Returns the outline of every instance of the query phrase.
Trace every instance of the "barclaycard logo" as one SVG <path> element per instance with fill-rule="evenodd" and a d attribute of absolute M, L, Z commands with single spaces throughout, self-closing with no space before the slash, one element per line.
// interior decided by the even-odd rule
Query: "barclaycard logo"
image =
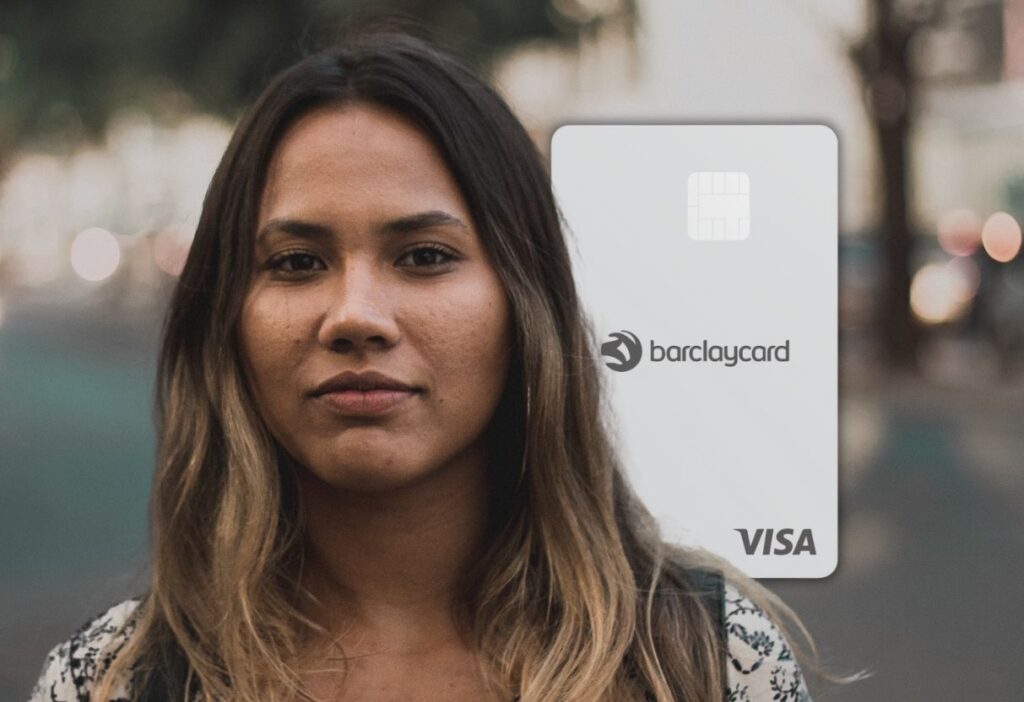
<path fill-rule="evenodd" d="M 739 364 L 770 362 L 788 363 L 790 359 L 790 340 L 786 339 L 782 344 L 726 345 L 714 344 L 704 339 L 698 344 L 661 346 L 651 339 L 648 361 L 655 363 L 667 362 L 684 363 L 720 363 L 727 367 L 734 367 Z M 601 344 L 601 353 L 609 369 L 620 372 L 628 371 L 636 367 L 643 358 L 643 347 L 638 337 L 630 331 L 623 330 L 609 334 L 608 340 Z"/>
<path fill-rule="evenodd" d="M 642 346 L 640 340 L 630 331 L 624 330 L 610 334 L 610 340 L 603 343 L 601 347 L 601 352 L 603 357 L 610 360 L 605 361 L 607 367 L 616 371 L 628 371 L 635 367 L 642 358 Z"/>

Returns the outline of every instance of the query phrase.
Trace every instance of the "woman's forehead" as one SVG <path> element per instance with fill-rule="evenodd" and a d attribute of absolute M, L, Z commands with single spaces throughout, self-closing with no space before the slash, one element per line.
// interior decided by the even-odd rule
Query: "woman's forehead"
<path fill-rule="evenodd" d="M 261 206 L 261 220 L 282 215 L 281 208 L 331 210 L 347 207 L 380 207 L 396 201 L 404 201 L 403 209 L 455 208 L 464 213 L 461 193 L 441 154 L 429 139 L 407 119 L 389 110 L 362 103 L 320 109 L 301 116 L 287 131 L 276 148 L 268 170 Z"/>

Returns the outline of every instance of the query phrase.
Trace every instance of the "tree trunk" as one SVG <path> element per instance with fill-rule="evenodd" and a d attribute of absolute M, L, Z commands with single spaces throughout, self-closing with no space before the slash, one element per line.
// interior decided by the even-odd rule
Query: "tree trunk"
<path fill-rule="evenodd" d="M 850 52 L 860 77 L 878 150 L 882 187 L 882 218 L 879 234 L 881 274 L 877 298 L 877 318 L 886 364 L 893 370 L 916 372 L 918 367 L 919 328 L 910 308 L 910 262 L 913 246 L 913 229 L 910 221 L 909 190 L 909 141 L 914 113 L 916 93 L 915 79 L 910 64 L 909 46 L 915 27 L 898 21 L 893 12 L 890 0 L 871 0 L 872 17 L 868 33 Z"/>

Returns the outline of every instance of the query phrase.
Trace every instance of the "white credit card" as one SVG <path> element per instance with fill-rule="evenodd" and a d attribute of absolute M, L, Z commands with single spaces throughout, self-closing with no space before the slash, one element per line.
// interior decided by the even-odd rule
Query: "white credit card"
<path fill-rule="evenodd" d="M 754 578 L 822 578 L 837 567 L 838 399 L 837 395 L 838 139 L 825 125 L 587 125 L 560 126 L 551 138 L 552 185 L 566 221 L 578 289 L 601 343 L 602 364 L 623 462 L 637 492 L 660 523 L 667 540 L 705 548 L 725 558 Z"/>

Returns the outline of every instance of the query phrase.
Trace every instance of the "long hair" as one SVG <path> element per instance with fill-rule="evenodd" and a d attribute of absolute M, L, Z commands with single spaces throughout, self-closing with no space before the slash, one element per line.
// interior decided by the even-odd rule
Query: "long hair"
<path fill-rule="evenodd" d="M 259 415 L 241 363 L 237 323 L 250 278 L 258 207 L 270 159 L 283 133 L 298 117 L 315 109 L 361 102 L 392 110 L 411 120 L 442 154 L 462 193 L 509 301 L 514 323 L 514 347 L 505 392 L 488 429 L 492 517 L 486 545 L 463 582 L 456 618 L 480 653 L 482 673 L 496 694 L 529 702 L 641 702 L 648 694 L 659 702 L 723 699 L 722 643 L 687 569 L 712 562 L 774 615 L 790 611 L 763 588 L 704 552 L 664 544 L 651 517 L 632 493 L 617 458 L 598 366 L 599 348 L 575 289 L 563 228 L 543 161 L 533 141 L 499 95 L 472 72 L 422 40 L 398 33 L 374 33 L 305 59 L 276 77 L 240 121 L 210 185 L 192 246 L 172 298 L 164 330 L 157 380 L 158 461 L 152 493 L 152 582 L 136 613 L 136 630 L 99 686 L 96 698 L 107 700 L 116 679 L 133 671 L 140 680 L 165 673 L 176 659 L 189 680 L 176 694 L 199 693 L 205 699 L 257 702 L 303 698 L 297 657 L 302 643 L 322 630 L 303 613 L 301 505 L 294 478 L 294 467 Z"/>

